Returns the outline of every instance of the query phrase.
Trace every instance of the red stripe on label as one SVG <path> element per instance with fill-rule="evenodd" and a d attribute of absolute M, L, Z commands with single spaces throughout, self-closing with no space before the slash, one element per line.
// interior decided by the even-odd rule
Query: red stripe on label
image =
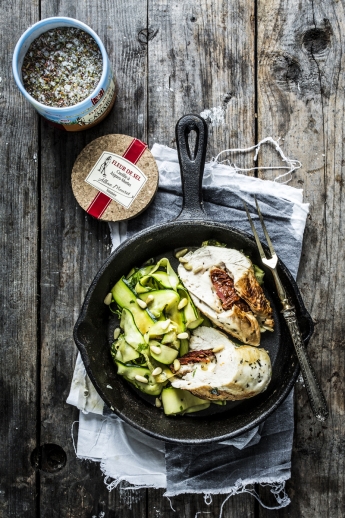
<path fill-rule="evenodd" d="M 87 209 L 87 213 L 94 217 L 98 219 L 102 216 L 106 209 L 109 205 L 111 203 L 112 199 L 103 193 L 99 192 L 98 193 L 93 200 Z M 137 163 L 147 147 L 146 144 L 137 139 L 133 139 L 126 150 L 122 156 L 133 164 Z"/>
<path fill-rule="evenodd" d="M 133 141 L 132 141 L 123 155 L 123 158 L 125 158 L 131 162 L 131 163 L 136 164 L 144 152 L 147 147 L 147 145 L 137 139 L 133 139 Z"/>
<path fill-rule="evenodd" d="M 98 192 L 94 199 L 91 203 L 87 210 L 88 213 L 92 216 L 96 218 L 100 218 L 112 200 L 112 199 L 108 197 L 108 196 L 101 192 Z"/>

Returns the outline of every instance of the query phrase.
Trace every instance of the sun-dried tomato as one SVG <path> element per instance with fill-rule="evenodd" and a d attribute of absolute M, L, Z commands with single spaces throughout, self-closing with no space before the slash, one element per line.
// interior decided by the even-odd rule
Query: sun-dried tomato
<path fill-rule="evenodd" d="M 241 299 L 236 292 L 234 287 L 234 283 L 233 279 L 229 276 L 227 272 L 219 268 L 213 268 L 210 272 L 211 281 L 215 289 L 216 293 L 220 299 L 224 310 L 228 310 L 232 308 L 234 304 L 244 311 L 249 311 L 250 309 L 246 302 Z"/>
<path fill-rule="evenodd" d="M 178 359 L 181 365 L 186 365 L 190 363 L 197 363 L 201 362 L 208 363 L 213 360 L 215 356 L 211 348 L 208 350 L 202 350 L 190 351 L 182 357 Z"/>

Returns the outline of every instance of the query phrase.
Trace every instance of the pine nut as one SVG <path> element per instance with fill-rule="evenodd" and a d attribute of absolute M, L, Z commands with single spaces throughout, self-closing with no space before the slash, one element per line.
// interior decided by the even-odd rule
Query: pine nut
<path fill-rule="evenodd" d="M 154 296 L 153 295 L 149 295 L 146 299 L 146 304 L 148 304 L 154 300 Z"/>
<path fill-rule="evenodd" d="M 156 376 L 162 373 L 162 369 L 161 367 L 157 367 L 152 371 L 152 375 L 155 376 Z"/>
<path fill-rule="evenodd" d="M 212 349 L 212 352 L 215 353 L 222 351 L 224 349 L 224 345 L 219 345 Z"/>
<path fill-rule="evenodd" d="M 177 371 L 179 370 L 181 365 L 180 364 L 179 360 L 177 359 L 175 359 L 173 363 L 174 370 Z"/>
<path fill-rule="evenodd" d="M 187 254 L 188 250 L 186 247 L 185 249 L 179 250 L 180 251 L 176 252 L 175 257 L 178 259 L 182 257 Z"/>
<path fill-rule="evenodd" d="M 179 303 L 177 309 L 180 310 L 184 308 L 188 303 L 188 299 L 187 298 L 183 298 Z"/>
<path fill-rule="evenodd" d="M 143 376 L 139 375 L 135 375 L 135 379 L 139 382 L 147 384 L 148 382 L 147 378 L 146 378 Z"/>
<path fill-rule="evenodd" d="M 203 266 L 199 265 L 201 266 L 196 267 L 193 271 L 194 274 L 196 274 L 202 271 L 203 270 Z"/>
<path fill-rule="evenodd" d="M 177 335 L 178 340 L 179 339 L 187 339 L 189 338 L 189 334 L 187 332 L 183 332 Z"/>
<path fill-rule="evenodd" d="M 115 329 L 114 332 L 114 339 L 116 340 L 119 336 L 121 332 L 121 330 L 119 327 Z"/>
<path fill-rule="evenodd" d="M 183 265 L 184 267 L 187 271 L 191 271 L 193 269 L 192 265 L 188 264 L 190 263 L 186 263 Z"/>
<path fill-rule="evenodd" d="M 161 348 L 157 346 L 151 345 L 150 348 L 152 352 L 158 355 L 161 353 Z"/>
<path fill-rule="evenodd" d="M 104 300 L 104 304 L 109 305 L 111 304 L 112 300 L 112 293 L 108 293 Z"/>
<path fill-rule="evenodd" d="M 188 263 L 188 259 L 187 259 L 183 257 L 179 257 L 179 262 L 183 264 L 186 263 Z"/>
<path fill-rule="evenodd" d="M 155 405 L 158 409 L 159 408 L 162 406 L 162 403 L 159 398 L 156 398 L 155 401 Z"/>
<path fill-rule="evenodd" d="M 147 308 L 147 304 L 142 300 L 138 298 L 137 297 L 136 301 L 139 306 L 143 309 L 146 309 Z"/>
<path fill-rule="evenodd" d="M 208 365 L 206 364 L 202 364 L 201 366 L 201 370 L 205 371 L 208 370 Z"/>

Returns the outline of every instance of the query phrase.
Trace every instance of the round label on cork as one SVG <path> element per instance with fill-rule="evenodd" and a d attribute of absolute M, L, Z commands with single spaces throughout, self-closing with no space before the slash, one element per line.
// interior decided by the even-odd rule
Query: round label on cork
<path fill-rule="evenodd" d="M 146 144 L 139 140 L 126 135 L 114 134 L 101 137 L 93 141 L 84 148 L 78 157 L 73 167 L 72 174 L 72 186 L 73 192 L 80 206 L 87 212 L 95 218 L 106 221 L 120 221 L 130 219 L 143 212 L 153 199 L 158 187 L 158 169 L 154 157 L 148 149 Z"/>

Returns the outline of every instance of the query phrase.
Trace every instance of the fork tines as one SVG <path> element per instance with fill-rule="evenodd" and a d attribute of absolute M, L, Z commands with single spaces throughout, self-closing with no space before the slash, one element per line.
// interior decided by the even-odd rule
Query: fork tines
<path fill-rule="evenodd" d="M 246 211 L 248 219 L 250 223 L 254 237 L 262 260 L 267 266 L 274 267 L 277 260 L 277 256 L 274 248 L 265 225 L 264 221 L 258 202 L 256 196 L 254 196 L 257 210 L 262 228 L 271 254 L 271 260 L 274 259 L 271 264 L 267 263 L 268 259 L 264 251 L 257 232 L 247 206 L 243 200 L 244 207 Z"/>

